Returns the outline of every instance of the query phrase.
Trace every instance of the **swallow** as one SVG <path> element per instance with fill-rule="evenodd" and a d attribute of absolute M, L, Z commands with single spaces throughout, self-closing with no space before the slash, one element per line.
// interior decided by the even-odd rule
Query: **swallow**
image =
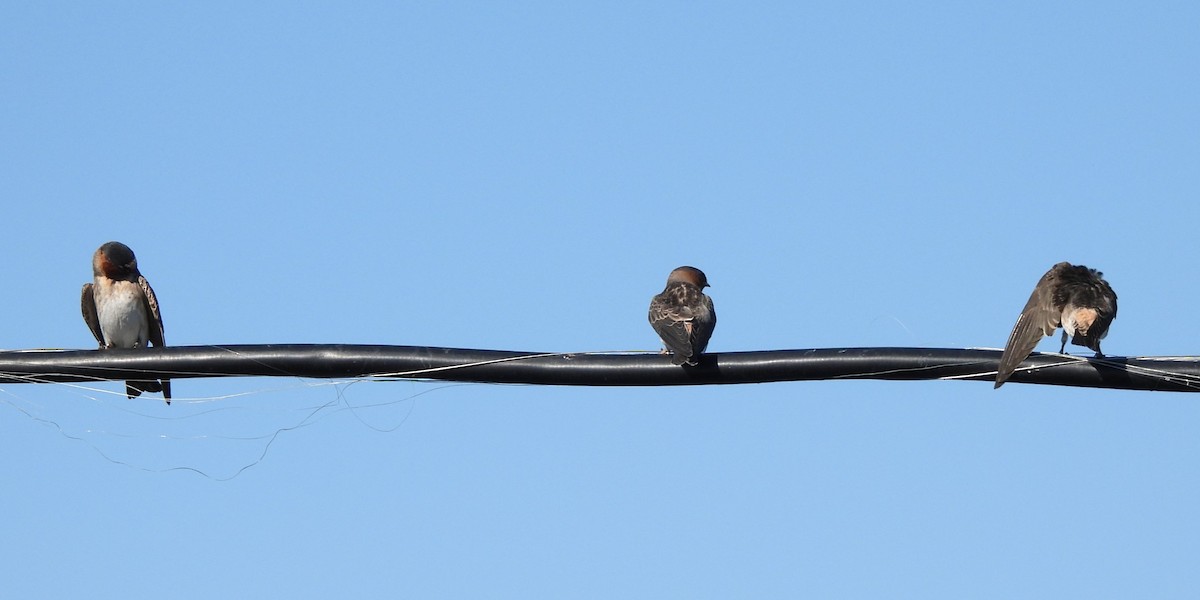
<path fill-rule="evenodd" d="M 103 244 L 93 255 L 92 262 L 94 281 L 83 285 L 81 303 L 83 318 L 99 344 L 100 349 L 117 348 L 145 348 L 149 342 L 158 347 L 165 346 L 163 324 L 159 304 L 153 290 L 138 268 L 136 258 L 132 250 L 124 244 L 114 241 Z M 167 405 L 171 400 L 170 382 L 167 378 L 160 381 L 126 381 L 126 392 L 129 399 L 139 396 L 143 392 L 162 392 Z"/>
<path fill-rule="evenodd" d="M 703 293 L 703 289 L 709 285 L 704 273 L 695 267 L 683 266 L 671 271 L 664 291 L 653 297 L 649 309 L 649 322 L 665 344 L 664 353 L 671 352 L 673 364 L 694 366 L 698 364 L 697 357 L 705 351 L 716 324 L 717 319 L 713 303 L 710 297 Z"/>
<path fill-rule="evenodd" d="M 1060 325 L 1063 329 L 1060 353 L 1064 351 L 1069 336 L 1073 345 L 1083 346 L 1094 350 L 1097 357 L 1103 357 L 1100 345 L 1117 313 L 1117 296 L 1099 271 L 1083 266 L 1062 262 L 1055 265 L 1041 277 L 1019 317 L 1006 344 L 998 366 L 995 388 L 999 388 L 1010 377 L 1017 367 L 1032 351 L 1043 335 L 1051 337 Z"/>

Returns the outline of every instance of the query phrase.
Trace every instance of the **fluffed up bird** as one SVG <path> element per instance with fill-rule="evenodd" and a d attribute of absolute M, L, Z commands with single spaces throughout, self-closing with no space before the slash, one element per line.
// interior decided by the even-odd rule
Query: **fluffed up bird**
<path fill-rule="evenodd" d="M 1098 357 L 1103 356 L 1100 345 L 1117 313 L 1117 296 L 1099 271 L 1083 266 L 1062 262 L 1055 265 L 1039 280 L 1009 337 L 998 366 L 995 388 L 999 388 L 1013 373 L 1017 367 L 1032 351 L 1043 335 L 1051 337 L 1060 325 L 1063 329 L 1060 353 L 1064 350 L 1069 335 L 1073 344 L 1093 349 Z"/>
<path fill-rule="evenodd" d="M 694 366 L 698 364 L 697 357 L 704 352 L 715 327 L 717 319 L 712 299 L 701 291 L 709 285 L 704 273 L 695 267 L 683 266 L 671 271 L 664 291 L 653 297 L 649 309 L 649 321 L 664 343 L 666 352 L 673 354 L 672 364 Z"/>
<path fill-rule="evenodd" d="M 104 243 L 94 254 L 92 262 L 94 281 L 82 287 L 81 308 L 84 319 L 102 349 L 115 348 L 144 348 L 151 342 L 157 347 L 165 346 L 163 324 L 158 301 L 146 278 L 139 271 L 135 255 L 129 247 L 119 242 Z M 171 400 L 170 382 L 167 378 L 160 381 L 126 381 L 126 392 L 130 400 L 144 392 L 162 392 L 168 405 Z"/>

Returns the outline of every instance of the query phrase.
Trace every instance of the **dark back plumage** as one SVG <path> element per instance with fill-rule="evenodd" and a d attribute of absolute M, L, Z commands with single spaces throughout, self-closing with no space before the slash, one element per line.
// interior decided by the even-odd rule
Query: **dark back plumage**
<path fill-rule="evenodd" d="M 1109 327 L 1117 315 L 1117 296 L 1110 286 L 1103 278 L 1103 273 L 1083 266 L 1067 265 L 1059 271 L 1059 285 L 1055 288 L 1054 303 L 1060 308 L 1065 316 L 1073 308 L 1083 308 L 1095 310 L 1094 320 L 1085 327 L 1076 327 L 1071 339 L 1071 344 L 1087 347 L 1098 353 L 1100 352 L 1100 340 L 1106 336 Z"/>
<path fill-rule="evenodd" d="M 686 364 L 692 366 L 698 364 L 696 358 L 705 351 L 716 324 L 716 313 L 711 298 L 701 291 L 709 285 L 706 276 L 699 269 L 684 266 L 673 270 L 662 293 L 653 297 L 649 309 L 649 321 L 672 356 L 672 363 L 679 365 Z"/>
<path fill-rule="evenodd" d="M 1070 327 L 1074 328 L 1072 343 L 1090 348 L 1100 354 L 1100 343 L 1117 313 L 1117 296 L 1100 272 L 1085 266 L 1062 262 L 1055 265 L 1041 277 L 1020 315 L 1010 335 L 998 366 L 995 387 L 1000 387 L 1033 350 L 1042 336 L 1050 336 L 1067 320 Z M 1064 350 L 1067 335 L 1064 330 Z"/>

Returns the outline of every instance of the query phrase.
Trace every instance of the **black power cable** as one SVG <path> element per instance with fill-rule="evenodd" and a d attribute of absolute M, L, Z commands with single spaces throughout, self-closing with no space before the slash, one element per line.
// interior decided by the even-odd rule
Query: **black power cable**
<path fill-rule="evenodd" d="M 288 345 L 182 346 L 136 350 L 46 351 L 0 351 L 0 383 L 67 382 L 106 380 L 248 376 L 322 378 L 374 377 L 552 385 L 633 386 L 732 384 L 839 379 L 926 380 L 950 378 L 993 382 L 1000 350 L 919 348 L 855 348 L 706 353 L 696 367 L 673 366 L 667 356 L 645 353 L 542 353 L 383 345 Z M 1085 358 L 1035 353 L 1025 361 L 1009 382 L 1138 390 L 1200 392 L 1200 357 Z"/>

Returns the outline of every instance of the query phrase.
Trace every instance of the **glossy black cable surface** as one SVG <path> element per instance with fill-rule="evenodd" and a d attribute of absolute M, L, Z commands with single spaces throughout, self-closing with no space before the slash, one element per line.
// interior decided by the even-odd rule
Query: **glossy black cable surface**
<path fill-rule="evenodd" d="M 647 353 L 603 354 L 573 353 L 546 353 L 384 345 L 290 344 L 282 345 L 180 346 L 135 350 L 0 351 L 0 383 L 63 382 L 134 379 L 147 376 L 183 378 L 245 376 L 322 378 L 391 377 L 477 382 L 599 386 L 640 386 L 734 384 L 839 379 L 922 380 L 954 378 L 992 382 L 1001 352 L 997 350 L 921 348 L 849 348 L 729 352 L 704 355 L 697 367 L 674 366 L 666 356 Z M 1096 360 L 1035 353 L 1024 362 L 1010 382 L 1139 390 L 1200 391 L 1200 358 L 1106 357 Z"/>

